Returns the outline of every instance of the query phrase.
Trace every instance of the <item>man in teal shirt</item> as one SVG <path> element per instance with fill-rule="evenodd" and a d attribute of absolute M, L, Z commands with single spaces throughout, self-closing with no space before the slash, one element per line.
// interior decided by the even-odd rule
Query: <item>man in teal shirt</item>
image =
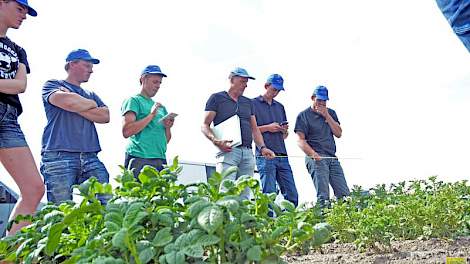
<path fill-rule="evenodd" d="M 142 168 L 146 165 L 151 166 L 161 171 L 166 163 L 166 156 L 167 144 L 171 138 L 171 128 L 174 122 L 174 118 L 161 119 L 168 114 L 166 109 L 161 103 L 156 102 L 152 99 L 156 94 L 160 88 L 163 77 L 167 77 L 157 65 L 148 65 L 142 72 L 140 79 L 141 89 L 140 93 L 131 97 L 124 101 L 121 110 L 123 118 L 123 124 L 122 131 L 124 138 L 129 138 L 129 142 L 126 149 L 125 158 L 125 168 L 133 170 L 134 176 L 138 176 Z"/>

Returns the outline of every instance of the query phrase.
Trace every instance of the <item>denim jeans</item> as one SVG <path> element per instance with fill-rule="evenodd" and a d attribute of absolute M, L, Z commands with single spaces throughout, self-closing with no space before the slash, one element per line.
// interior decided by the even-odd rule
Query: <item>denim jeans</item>
<path fill-rule="evenodd" d="M 232 151 L 221 154 L 217 158 L 216 171 L 221 172 L 232 166 L 238 167 L 238 170 L 236 174 L 234 173 L 227 175 L 227 179 L 235 180 L 239 178 L 240 176 L 245 175 L 253 176 L 255 167 L 255 164 L 253 152 L 251 148 L 240 146 L 242 147 L 238 147 L 232 148 Z M 250 197 L 250 191 L 247 187 L 241 195 L 242 198 L 247 199 Z"/>
<path fill-rule="evenodd" d="M 1 102 L 0 103 L 0 148 L 26 147 L 27 145 L 24 135 L 18 123 L 17 118 L 17 109 L 11 105 Z"/>
<path fill-rule="evenodd" d="M 454 32 L 460 39 L 470 53 L 470 2 L 467 0 L 436 0 L 438 6 L 445 17 L 451 26 Z"/>
<path fill-rule="evenodd" d="M 323 207 L 328 203 L 330 195 L 329 194 L 329 185 L 331 185 L 334 192 L 334 194 L 337 198 L 341 198 L 345 196 L 349 196 L 350 192 L 344 175 L 343 170 L 338 159 L 323 159 L 316 161 L 310 157 L 306 157 L 305 161 L 307 169 L 311 176 L 316 190 L 317 196 L 317 202 Z"/>
<path fill-rule="evenodd" d="M 140 172 L 145 165 L 153 166 L 156 170 L 160 171 L 163 169 L 163 165 L 167 163 L 166 159 L 153 158 L 151 159 L 135 157 L 127 153 L 125 153 L 125 158 L 124 167 L 130 170 L 132 170 L 133 173 L 135 178 L 138 179 L 138 174 L 139 176 Z"/>
<path fill-rule="evenodd" d="M 40 166 L 40 170 L 44 178 L 47 189 L 47 195 L 48 201 L 59 205 L 62 201 L 72 200 L 72 185 L 79 184 L 94 176 L 100 183 L 109 183 L 109 175 L 103 163 L 97 158 L 97 153 L 81 152 L 47 151 L 42 153 L 42 158 Z"/>
<path fill-rule="evenodd" d="M 256 162 L 262 185 L 262 189 L 263 193 L 278 193 L 277 183 L 285 199 L 291 202 L 296 206 L 298 205 L 298 195 L 290 164 L 287 157 L 278 157 L 274 159 L 270 160 L 263 157 L 257 157 Z"/>

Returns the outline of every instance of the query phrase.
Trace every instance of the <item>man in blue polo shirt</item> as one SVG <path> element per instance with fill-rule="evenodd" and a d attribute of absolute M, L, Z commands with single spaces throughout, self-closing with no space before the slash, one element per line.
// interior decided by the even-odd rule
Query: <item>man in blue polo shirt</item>
<path fill-rule="evenodd" d="M 311 97 L 312 105 L 298 115 L 294 130 L 298 136 L 298 145 L 306 155 L 305 161 L 307 169 L 311 175 L 316 189 L 317 197 L 317 202 L 322 207 L 327 206 L 329 201 L 329 185 L 331 184 L 336 197 L 341 198 L 350 194 L 341 165 L 335 155 L 336 147 L 334 137 L 341 138 L 342 130 L 335 111 L 326 107 L 326 101 L 329 100 L 327 87 L 322 86 L 318 86 Z"/>
<path fill-rule="evenodd" d="M 261 155 L 267 158 L 274 158 L 275 154 L 265 146 L 263 138 L 257 126 L 256 119 L 252 102 L 249 98 L 243 96 L 243 92 L 247 86 L 248 79 L 255 79 L 248 74 L 246 70 L 242 68 L 236 68 L 229 74 L 230 88 L 226 91 L 219 92 L 211 95 L 206 104 L 204 121 L 200 131 L 222 152 L 217 157 L 217 171 L 222 171 L 232 166 L 238 167 L 238 172 L 227 176 L 230 179 L 235 180 L 244 175 L 248 175 L 252 176 L 254 173 L 255 163 L 252 148 L 252 142 L 254 141 Z M 235 147 L 231 147 L 230 141 L 216 138 L 210 126 L 212 122 L 217 125 L 235 115 L 239 116 L 242 142 L 240 146 Z M 249 197 L 249 190 L 245 190 L 241 195 L 245 199 Z"/>
<path fill-rule="evenodd" d="M 45 83 L 42 90 L 42 97 L 47 119 L 47 124 L 44 130 L 42 141 L 41 162 L 40 169 L 46 184 L 48 201 L 58 204 L 64 201 L 72 199 L 72 185 L 79 184 L 93 176 L 100 182 L 105 183 L 109 182 L 109 175 L 104 165 L 98 158 L 97 153 L 101 150 L 97 133 L 94 123 L 108 123 L 110 119 L 108 108 L 95 93 L 82 88 L 81 84 L 88 81 L 93 70 L 93 65 L 100 63 L 98 59 L 92 57 L 89 52 L 83 49 L 78 49 L 69 53 L 66 59 L 65 69 L 68 77 L 64 80 L 50 80 Z"/>
<path fill-rule="evenodd" d="M 278 74 L 271 74 L 268 78 L 264 86 L 265 90 L 264 94 L 253 99 L 257 124 L 263 136 L 264 141 L 267 147 L 276 153 L 276 159 L 265 159 L 257 149 L 256 154 L 256 164 L 259 172 L 262 185 L 262 189 L 264 193 L 277 193 L 277 183 L 285 199 L 291 202 L 296 206 L 298 205 L 298 195 L 293 176 L 291 167 L 288 160 L 286 147 L 284 141 L 288 135 L 288 127 L 286 113 L 283 105 L 274 99 L 284 88 L 283 84 L 285 80 Z"/>

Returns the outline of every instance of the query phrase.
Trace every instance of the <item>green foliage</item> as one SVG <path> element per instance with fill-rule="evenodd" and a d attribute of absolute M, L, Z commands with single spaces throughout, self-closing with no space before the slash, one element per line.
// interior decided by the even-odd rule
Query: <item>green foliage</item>
<path fill-rule="evenodd" d="M 104 263 L 134 263 L 138 264 L 155 263 L 167 264 L 190 263 L 284 263 L 280 257 L 287 252 L 296 251 L 306 252 L 334 239 L 339 242 L 354 242 L 361 248 L 379 245 L 389 245 L 392 240 L 440 237 L 451 237 L 470 234 L 470 188 L 466 181 L 455 183 L 443 183 L 432 177 L 426 181 L 415 181 L 390 186 L 380 185 L 366 193 L 358 187 L 354 188 L 350 197 L 333 203 L 330 209 L 322 210 L 317 206 L 296 208 L 291 202 L 283 201 L 280 205 L 274 204 L 275 194 L 262 194 L 258 180 L 244 176 L 235 181 L 224 178 L 237 169 L 233 167 L 222 173 L 215 173 L 208 182 L 186 185 L 176 184 L 180 169 L 176 158 L 173 164 L 159 172 L 150 167 L 144 167 L 136 181 L 132 173 L 124 169 L 117 179 L 119 186 L 113 191 L 109 184 L 100 184 L 93 178 L 76 187 L 84 199 L 79 203 L 68 202 L 60 205 L 47 204 L 35 216 L 19 217 L 14 221 L 31 220 L 31 224 L 14 235 L 0 240 L 0 259 L 20 263 L 61 263 L 65 264 Z M 240 195 L 246 188 L 250 188 L 254 195 L 252 200 L 241 200 Z M 103 206 L 98 198 L 104 195 L 111 199 Z M 273 218 L 267 215 L 271 210 L 277 215 Z"/>
<path fill-rule="evenodd" d="M 468 219 L 470 219 L 470 187 L 466 181 L 454 183 L 445 183 L 441 181 L 437 181 L 436 177 L 431 177 L 427 180 L 417 180 L 406 183 L 393 184 L 388 188 L 384 185 L 379 185 L 372 189 L 367 194 L 358 187 L 354 188 L 351 196 L 343 201 L 337 201 L 327 213 L 326 221 L 335 229 L 334 237 L 341 242 L 355 242 L 359 248 L 382 246 L 389 246 L 392 240 L 403 240 L 437 238 L 450 238 L 470 234 Z"/>
<path fill-rule="evenodd" d="M 160 172 L 148 166 L 144 167 L 136 180 L 130 172 L 123 169 L 121 174 L 117 179 L 119 186 L 114 190 L 107 184 L 101 184 L 92 178 L 75 187 L 84 198 L 81 203 L 66 202 L 58 206 L 51 204 L 45 206 L 33 217 L 27 218 L 33 223 L 13 236 L 0 239 L 0 259 L 28 263 L 100 263 L 134 263 L 138 264 L 155 263 L 283 263 L 280 256 L 289 251 L 304 247 L 310 247 L 316 231 L 313 225 L 318 222 L 310 210 L 298 210 L 288 201 L 279 206 L 273 203 L 275 196 L 261 193 L 259 182 L 246 175 L 233 182 L 224 178 L 237 170 L 233 167 L 222 173 L 215 173 L 208 183 L 185 185 L 176 184 L 177 176 L 181 170 L 175 158 L 175 162 Z M 245 188 L 250 188 L 254 194 L 254 200 L 241 200 L 240 195 Z M 105 206 L 101 204 L 98 198 L 104 196 L 110 199 Z M 271 207 L 276 212 L 277 218 L 267 216 Z"/>

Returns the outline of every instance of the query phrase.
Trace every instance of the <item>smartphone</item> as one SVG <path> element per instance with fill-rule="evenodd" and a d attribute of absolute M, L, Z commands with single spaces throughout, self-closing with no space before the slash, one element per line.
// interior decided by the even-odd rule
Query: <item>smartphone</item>
<path fill-rule="evenodd" d="M 168 114 L 161 118 L 159 121 L 161 124 L 164 120 L 169 119 L 173 119 L 179 114 L 173 113 L 168 113 Z"/>
<path fill-rule="evenodd" d="M 288 121 L 284 121 L 279 124 L 282 126 L 284 126 L 288 124 Z"/>

